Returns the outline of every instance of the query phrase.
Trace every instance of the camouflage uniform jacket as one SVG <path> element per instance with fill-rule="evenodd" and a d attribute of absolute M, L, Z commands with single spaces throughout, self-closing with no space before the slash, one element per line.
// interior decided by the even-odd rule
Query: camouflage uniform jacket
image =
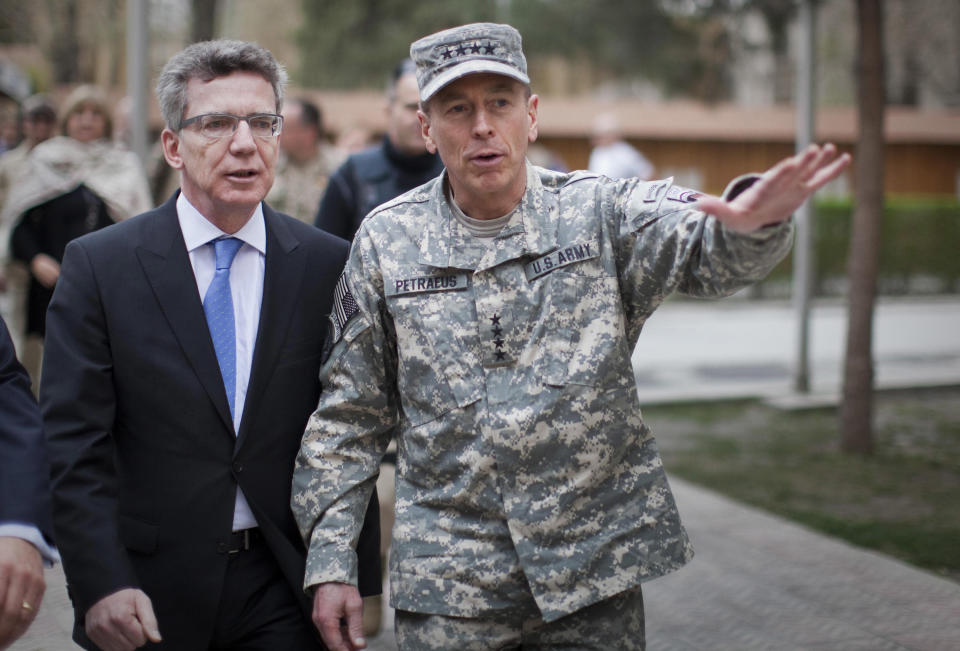
<path fill-rule="evenodd" d="M 277 165 L 274 182 L 266 198 L 271 207 L 280 212 L 288 214 L 305 223 L 312 224 L 332 172 L 340 163 L 342 158 L 338 152 L 327 146 L 321 146 L 314 158 L 303 164 L 294 163 L 286 154 L 281 155 Z"/>
<path fill-rule="evenodd" d="M 560 174 L 529 166 L 520 222 L 506 228 L 488 245 L 471 236 L 453 217 L 443 191 L 446 174 L 378 208 L 361 224 L 333 308 L 334 345 L 320 375 L 325 390 L 307 428 L 294 475 L 293 508 L 309 549 L 305 587 L 328 581 L 356 582 L 356 557 L 352 550 L 391 430 L 398 424 L 396 519 L 390 563 L 391 605 L 408 611 L 476 617 L 532 606 L 530 596 L 547 622 L 678 568 L 692 557 L 653 437 L 642 419 L 630 356 L 644 322 L 673 290 L 700 296 L 725 295 L 765 275 L 788 250 L 793 229 L 789 223 L 738 236 L 687 204 L 697 195 L 665 181 L 611 180 L 584 173 Z"/>

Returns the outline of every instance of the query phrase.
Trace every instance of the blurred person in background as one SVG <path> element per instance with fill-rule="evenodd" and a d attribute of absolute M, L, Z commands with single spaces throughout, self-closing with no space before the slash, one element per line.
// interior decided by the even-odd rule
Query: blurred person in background
<path fill-rule="evenodd" d="M 288 214 L 305 223 L 312 224 L 331 173 L 337 168 L 343 158 L 336 149 L 326 144 L 322 113 L 318 106 L 305 98 L 291 100 L 283 109 L 283 129 L 280 139 L 280 156 L 277 164 L 274 184 L 267 197 L 267 201 L 278 211 Z"/>
<path fill-rule="evenodd" d="M 604 113 L 597 116 L 594 123 L 592 139 L 593 148 L 590 155 L 588 165 L 589 171 L 614 179 L 623 178 L 638 178 L 645 181 L 653 178 L 655 171 L 653 164 L 637 150 L 623 139 L 618 119 L 611 113 Z"/>
<path fill-rule="evenodd" d="M 348 240 L 352 239 L 363 218 L 375 207 L 436 177 L 444 168 L 437 154 L 428 152 L 421 133 L 417 116 L 418 104 L 418 92 L 414 63 L 406 58 L 394 70 L 387 87 L 387 131 L 380 144 L 349 156 L 342 166 L 332 176 L 316 216 L 315 225 L 324 230 Z"/>
<path fill-rule="evenodd" d="M 23 138 L 17 147 L 0 155 L 0 206 L 5 202 L 10 189 L 20 170 L 23 165 L 28 153 L 39 143 L 49 139 L 55 135 L 57 120 L 56 109 L 50 100 L 44 95 L 35 95 L 25 99 L 21 107 L 21 129 Z"/>
<path fill-rule="evenodd" d="M 16 109 L 12 108 L 0 112 L 0 154 L 10 151 L 16 147 L 20 136 L 19 132 Z"/>
<path fill-rule="evenodd" d="M 375 139 L 369 128 L 361 125 L 352 125 L 344 128 L 338 133 L 335 139 L 335 148 L 345 156 L 359 152 L 370 147 Z"/>
<path fill-rule="evenodd" d="M 35 392 L 39 378 L 47 307 L 60 274 L 60 264 L 67 243 L 79 236 L 94 231 L 148 209 L 151 205 L 147 182 L 139 159 L 131 152 L 117 149 L 112 142 L 112 121 L 110 108 L 104 93 L 93 85 L 78 86 L 66 99 L 61 114 L 61 135 L 40 143 L 27 155 L 21 175 L 11 188 L 0 219 L 14 222 L 10 243 L 11 255 L 28 267 L 30 274 L 26 314 L 26 337 L 22 359 L 33 380 Z"/>
<path fill-rule="evenodd" d="M 24 167 L 27 156 L 37 144 L 49 139 L 55 134 L 57 118 L 54 106 L 45 96 L 36 95 L 26 99 L 21 107 L 21 125 L 23 138 L 17 148 L 0 155 L 0 216 L 8 217 L 2 210 L 9 192 Z M 7 322 L 16 350 L 23 351 L 21 340 L 25 325 L 26 293 L 30 274 L 24 265 L 9 257 L 9 240 L 12 223 L 5 219 L 0 222 L 0 293 L 6 293 L 0 303 L 0 313 Z"/>

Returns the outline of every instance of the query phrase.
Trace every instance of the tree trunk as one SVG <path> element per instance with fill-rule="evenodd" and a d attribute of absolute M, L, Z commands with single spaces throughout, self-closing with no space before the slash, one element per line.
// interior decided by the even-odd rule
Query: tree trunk
<path fill-rule="evenodd" d="M 879 229 L 883 206 L 884 186 L 883 132 L 885 95 L 884 81 L 882 0 L 857 0 L 858 38 L 858 138 L 855 169 L 855 201 L 849 257 L 850 300 L 841 415 L 841 449 L 847 452 L 869 454 L 873 451 L 873 433 L 872 426 L 874 369 L 872 355 L 872 323 L 876 290 L 879 249 Z"/>

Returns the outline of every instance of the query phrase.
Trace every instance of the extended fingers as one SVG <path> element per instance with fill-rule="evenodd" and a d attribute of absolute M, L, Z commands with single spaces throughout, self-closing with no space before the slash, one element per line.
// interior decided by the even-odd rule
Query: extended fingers
<path fill-rule="evenodd" d="M 723 198 L 712 195 L 703 194 L 699 196 L 691 207 L 710 215 L 719 216 L 730 216 L 734 211 L 730 204 Z"/>
<path fill-rule="evenodd" d="M 809 179 L 807 184 L 811 192 L 815 191 L 839 176 L 849 165 L 852 159 L 849 154 L 844 153 L 828 164 L 818 169 L 813 176 Z"/>
<path fill-rule="evenodd" d="M 804 156 L 803 169 L 801 177 L 810 193 L 815 191 L 836 177 L 849 165 L 851 158 L 849 154 L 844 154 L 837 156 L 837 149 L 831 142 L 821 147 L 812 144 L 803 154 L 813 153 L 808 157 Z"/>

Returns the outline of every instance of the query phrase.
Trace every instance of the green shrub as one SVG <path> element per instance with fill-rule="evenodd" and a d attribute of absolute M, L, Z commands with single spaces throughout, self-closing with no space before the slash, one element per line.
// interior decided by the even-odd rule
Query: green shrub
<path fill-rule="evenodd" d="M 954 199 L 919 197 L 899 197 L 886 200 L 882 219 L 878 282 L 878 292 L 885 295 L 901 295 L 911 293 L 948 293 L 960 291 L 960 202 Z M 853 205 L 851 199 L 830 199 L 815 201 L 815 278 L 814 291 L 817 296 L 837 296 L 845 293 Z M 756 291 L 762 296 L 788 295 L 793 265 L 791 255 L 778 266 Z"/>

